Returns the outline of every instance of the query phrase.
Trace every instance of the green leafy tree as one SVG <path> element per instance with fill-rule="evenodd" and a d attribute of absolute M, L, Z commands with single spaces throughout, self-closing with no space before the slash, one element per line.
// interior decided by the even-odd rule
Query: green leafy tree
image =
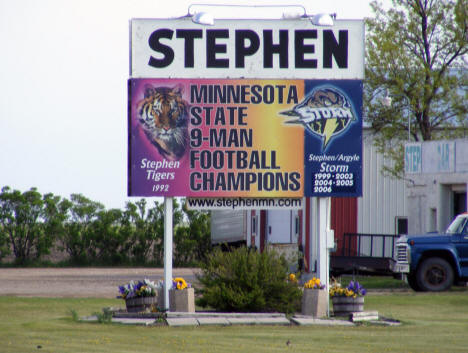
<path fill-rule="evenodd" d="M 175 265 L 185 265 L 194 264 L 205 259 L 205 257 L 211 249 L 211 239 L 210 216 L 209 212 L 190 210 L 187 207 L 187 203 L 185 202 L 182 208 L 187 220 L 186 224 L 179 226 L 176 230 L 174 235 L 175 251 Z"/>
<path fill-rule="evenodd" d="M 47 244 L 48 247 L 54 247 L 59 239 L 64 235 L 65 229 L 65 225 L 68 219 L 67 213 L 70 205 L 69 201 L 58 196 L 48 193 L 43 196 L 44 206 L 43 220 L 44 232 L 50 236 L 46 237 L 47 241 L 53 241 L 53 244 Z"/>
<path fill-rule="evenodd" d="M 130 202 L 126 203 L 126 208 L 123 214 L 122 226 L 121 231 L 129 241 L 130 245 L 129 251 L 129 255 L 133 263 L 138 264 L 145 264 L 150 261 L 155 242 L 156 241 L 159 224 L 154 217 L 154 210 L 148 210 L 146 200 L 142 199 L 134 203 Z"/>
<path fill-rule="evenodd" d="M 68 218 L 68 211 L 70 206 L 70 202 L 66 199 L 60 197 L 51 193 L 43 195 L 45 213 L 45 217 L 48 221 L 48 230 L 53 233 L 62 233 L 64 230 L 64 225 Z"/>
<path fill-rule="evenodd" d="M 102 210 L 97 213 L 96 218 L 92 223 L 91 228 L 91 238 L 94 244 L 88 251 L 88 256 L 97 263 L 108 264 L 122 264 L 128 262 L 128 250 L 130 247 L 130 243 L 126 233 L 122 231 L 123 212 L 119 209 L 111 209 L 109 210 Z"/>
<path fill-rule="evenodd" d="M 0 195 L 0 236 L 0 260 L 7 255 L 11 253 L 10 249 L 9 232 L 10 226 L 9 228 L 10 218 L 10 212 L 4 203 L 6 203 L 5 196 L 3 196 L 3 193 L 9 192 L 9 188 L 5 187 L 2 189 L 2 195 Z"/>
<path fill-rule="evenodd" d="M 80 194 L 72 194 L 70 200 L 65 206 L 68 210 L 68 220 L 65 225 L 65 229 L 61 238 L 61 242 L 64 250 L 69 254 L 72 262 L 81 263 L 85 263 L 90 258 L 95 258 L 97 253 L 96 246 L 96 242 L 94 238 L 95 231 L 93 223 L 96 221 L 99 213 L 105 209 L 102 204 L 93 201 Z"/>
<path fill-rule="evenodd" d="M 3 187 L 0 196 L 0 222 L 3 234 L 8 236 L 17 263 L 24 264 L 32 260 L 40 259 L 41 256 L 49 253 L 54 240 L 54 233 L 49 231 L 53 228 L 51 223 L 53 218 L 50 205 L 57 201 L 49 194 L 44 199 L 35 187 L 23 193 L 17 190 L 12 190 L 8 187 Z"/>
<path fill-rule="evenodd" d="M 0 261 L 6 256 L 10 254 L 9 244 L 9 240 L 8 235 L 4 230 L 4 229 L 0 222 Z"/>
<path fill-rule="evenodd" d="M 383 170 L 395 176 L 401 175 L 403 168 L 403 149 L 402 142 L 407 140 L 416 141 L 465 136 L 468 131 L 468 84 L 467 65 L 468 41 L 468 0 L 392 0 L 393 7 L 386 11 L 380 2 L 374 0 L 371 4 L 376 17 L 366 20 L 366 64 L 364 92 L 364 107 L 366 119 L 376 134 L 375 142 L 381 152 L 392 162 Z"/>
<path fill-rule="evenodd" d="M 156 201 L 154 203 L 154 207 L 150 209 L 149 213 L 148 222 L 151 223 L 156 236 L 155 244 L 153 250 L 153 257 L 156 262 L 160 264 L 163 262 L 164 254 L 164 203 L 160 203 Z M 175 198 L 173 201 L 173 229 L 177 229 L 181 223 L 183 219 L 183 214 L 180 208 L 179 202 Z"/>

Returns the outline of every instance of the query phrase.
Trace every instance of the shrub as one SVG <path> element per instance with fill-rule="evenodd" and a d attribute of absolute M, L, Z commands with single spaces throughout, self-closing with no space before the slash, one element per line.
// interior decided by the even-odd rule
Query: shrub
<path fill-rule="evenodd" d="M 201 274 L 197 277 L 203 287 L 200 291 L 201 297 L 196 304 L 203 306 L 209 306 L 219 311 L 258 312 L 283 312 L 290 313 L 295 311 L 300 307 L 301 291 L 297 286 L 288 281 L 288 268 L 284 257 L 271 250 L 261 253 L 243 247 L 227 252 L 223 252 L 219 249 L 209 254 L 201 265 Z"/>

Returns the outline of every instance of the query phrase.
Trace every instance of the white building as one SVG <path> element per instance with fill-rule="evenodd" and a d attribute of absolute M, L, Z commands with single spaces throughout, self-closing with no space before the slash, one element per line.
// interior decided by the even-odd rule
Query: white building
<path fill-rule="evenodd" d="M 405 144 L 405 176 L 407 187 L 407 193 L 409 228 L 409 233 L 443 232 L 456 215 L 467 210 L 468 159 L 468 139 L 449 140 L 433 141 Z"/>

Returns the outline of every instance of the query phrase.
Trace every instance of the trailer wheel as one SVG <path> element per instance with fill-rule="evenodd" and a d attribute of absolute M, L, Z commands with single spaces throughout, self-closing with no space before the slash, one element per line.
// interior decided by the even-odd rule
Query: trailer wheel
<path fill-rule="evenodd" d="M 408 274 L 407 277 L 407 282 L 411 289 L 418 292 L 422 291 L 418 284 L 417 283 L 416 276 L 413 274 Z"/>
<path fill-rule="evenodd" d="M 416 282 L 419 287 L 424 291 L 441 291 L 448 290 L 452 286 L 454 279 L 454 274 L 453 270 L 451 266 L 446 260 L 436 257 L 432 257 L 434 258 L 429 258 L 423 261 L 419 267 L 416 274 Z"/>

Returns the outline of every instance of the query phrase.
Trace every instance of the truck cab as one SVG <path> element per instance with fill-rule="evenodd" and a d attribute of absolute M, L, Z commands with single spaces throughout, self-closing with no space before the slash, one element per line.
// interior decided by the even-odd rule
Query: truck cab
<path fill-rule="evenodd" d="M 449 289 L 456 282 L 468 281 L 468 212 L 459 215 L 454 219 L 445 232 L 441 234 L 431 233 L 420 235 L 403 236 L 399 238 L 396 244 L 395 259 L 396 262 L 394 270 L 395 274 L 401 274 L 406 275 L 406 278 L 411 288 L 417 291 L 441 291 Z"/>

